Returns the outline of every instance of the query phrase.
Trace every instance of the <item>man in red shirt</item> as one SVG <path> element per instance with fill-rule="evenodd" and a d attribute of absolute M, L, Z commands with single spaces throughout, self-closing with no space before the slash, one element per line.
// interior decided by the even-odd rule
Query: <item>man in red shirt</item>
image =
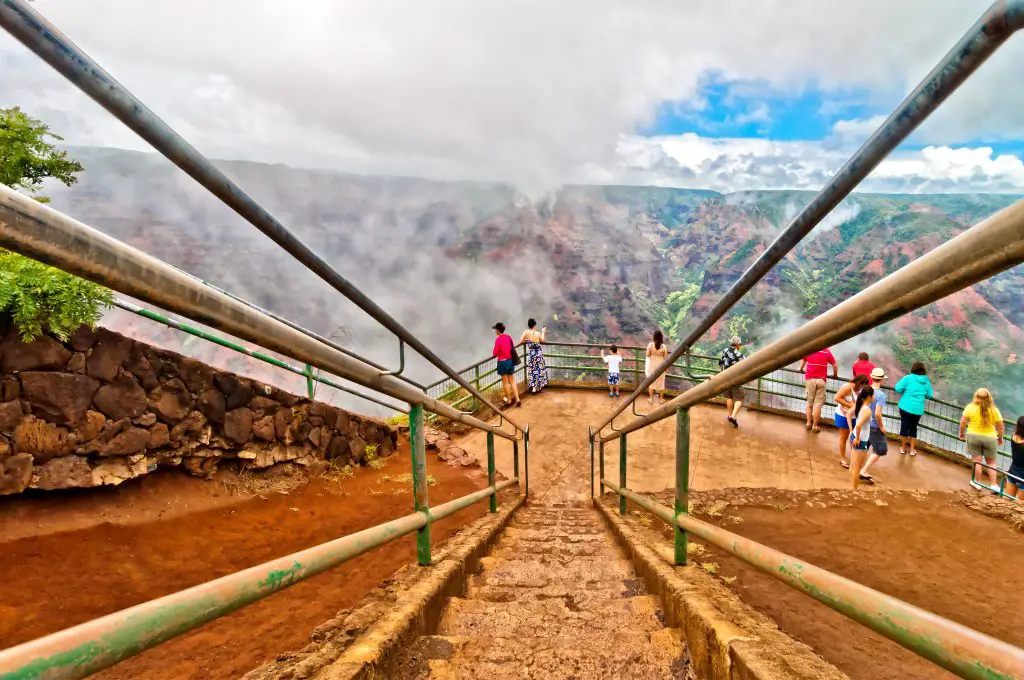
<path fill-rule="evenodd" d="M 803 359 L 800 366 L 800 371 L 805 371 L 806 393 L 806 430 L 816 432 L 820 432 L 819 424 L 820 414 L 825 401 L 828 372 L 828 365 L 832 366 L 832 376 L 838 379 L 838 369 L 836 360 L 828 348 L 824 348 L 811 354 Z"/>
<path fill-rule="evenodd" d="M 869 355 L 865 351 L 858 354 L 858 360 L 852 365 L 853 376 L 851 377 L 855 378 L 859 375 L 864 375 L 870 378 L 872 372 L 876 367 L 873 363 L 869 361 Z"/>

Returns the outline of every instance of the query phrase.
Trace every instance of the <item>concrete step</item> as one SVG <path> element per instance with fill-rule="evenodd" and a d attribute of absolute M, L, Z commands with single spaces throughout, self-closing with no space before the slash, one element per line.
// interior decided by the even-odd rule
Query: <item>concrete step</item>
<path fill-rule="evenodd" d="M 554 555 L 530 555 L 531 559 L 506 559 L 498 557 L 485 557 L 480 560 L 482 570 L 473 576 L 471 582 L 477 585 L 503 585 L 527 588 L 539 588 L 562 582 L 576 584 L 583 588 L 586 584 L 606 582 L 620 582 L 633 576 L 631 564 L 617 554 L 597 554 L 593 557 L 581 557 Z"/>
<path fill-rule="evenodd" d="M 546 638 L 578 636 L 590 644 L 609 643 L 627 636 L 638 636 L 637 643 L 642 643 L 647 635 L 663 627 L 657 598 L 650 595 L 594 602 L 585 607 L 578 605 L 573 597 L 524 601 L 502 602 L 456 598 L 449 602 L 438 630 L 440 635 L 459 636 L 526 638 Z"/>
<path fill-rule="evenodd" d="M 576 583 L 564 580 L 551 582 L 541 587 L 533 587 L 525 588 L 517 585 L 501 584 L 488 584 L 482 585 L 471 582 L 468 586 L 465 598 L 495 602 L 529 601 L 555 599 L 570 600 L 580 607 L 593 607 L 595 603 L 611 600 L 618 600 L 646 594 L 646 590 L 641 579 L 633 577 L 619 581 Z"/>
<path fill-rule="evenodd" d="M 683 647 L 677 630 L 661 629 L 646 635 L 645 644 L 637 645 L 634 639 L 622 639 L 618 644 L 592 645 L 588 641 L 572 638 L 523 638 L 517 639 L 465 636 L 432 636 L 420 638 L 413 654 L 417 662 L 407 677 L 424 678 L 431 680 L 503 680 L 508 678 L 542 680 L 552 679 L 637 678 L 660 680 L 681 680 L 687 677 L 687 665 L 682 656 Z"/>

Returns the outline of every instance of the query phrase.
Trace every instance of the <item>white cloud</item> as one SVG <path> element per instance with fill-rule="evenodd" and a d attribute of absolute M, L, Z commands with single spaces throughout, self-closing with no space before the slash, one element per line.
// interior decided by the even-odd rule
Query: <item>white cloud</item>
<path fill-rule="evenodd" d="M 726 191 L 765 189 L 817 189 L 847 160 L 854 148 L 816 142 L 713 138 L 689 134 L 654 138 L 624 137 L 620 143 L 620 156 L 631 160 L 623 177 L 631 183 L 704 188 Z M 859 188 L 863 191 L 920 193 L 972 192 L 1024 193 L 1024 161 L 1011 154 L 996 155 L 989 147 L 971 148 L 927 147 L 919 151 L 898 151 L 880 164 Z M 592 168 L 588 181 L 604 181 L 615 176 L 614 170 Z"/>
<path fill-rule="evenodd" d="M 840 120 L 834 123 L 832 127 L 832 133 L 841 141 L 849 143 L 861 143 L 865 140 L 883 124 L 888 117 L 885 115 L 877 115 L 870 118 L 864 119 Z"/>
<path fill-rule="evenodd" d="M 453 178 L 501 178 L 526 186 L 543 186 L 580 176 L 581 168 L 604 168 L 615 177 L 637 172 L 618 156 L 620 138 L 647 124 L 666 101 L 693 111 L 702 107 L 699 85 L 708 72 L 796 93 L 810 82 L 827 89 L 906 93 L 975 21 L 982 7 L 971 0 L 948 1 L 738 0 L 730 3 L 608 0 L 519 1 L 381 0 L 370 3 L 312 0 L 287 6 L 268 0 L 153 0 L 143 3 L 126 0 L 38 0 L 34 5 L 199 148 L 210 155 L 333 167 L 354 171 Z M 145 148 L 133 135 L 6 35 L 0 35 L 0 105 L 18 103 L 47 119 L 73 143 Z M 939 146 L 999 137 L 1024 138 L 1024 88 L 1017 87 L 1019 64 L 1024 62 L 1024 37 L 1009 42 L 949 104 L 943 114 L 921 128 L 919 137 Z M 841 164 L 798 163 L 801 153 L 819 157 L 825 152 L 804 149 L 783 164 L 749 162 L 765 178 L 798 183 Z M 760 123 L 771 115 L 766 106 L 737 113 Z M 770 144 L 747 152 L 773 154 Z"/>

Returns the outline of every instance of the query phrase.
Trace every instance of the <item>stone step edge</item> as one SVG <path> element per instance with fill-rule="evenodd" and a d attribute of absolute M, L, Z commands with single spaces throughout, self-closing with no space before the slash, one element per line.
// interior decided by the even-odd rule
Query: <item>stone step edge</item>
<path fill-rule="evenodd" d="M 677 567 L 670 564 L 671 546 L 663 536 L 619 515 L 618 508 L 595 501 L 596 506 L 633 563 L 636 574 L 645 582 L 648 592 L 661 598 L 666 626 L 680 630 L 687 645 L 696 676 L 712 680 L 850 680 L 847 675 L 823 659 L 810 647 L 785 633 L 770 619 L 742 601 L 734 592 L 695 566 Z"/>
<path fill-rule="evenodd" d="M 282 677 L 300 677 L 312 680 L 369 680 L 394 675 L 392 666 L 400 660 L 402 651 L 420 636 L 429 634 L 436 629 L 448 598 L 463 591 L 467 579 L 477 568 L 480 558 L 486 555 L 516 512 L 527 501 L 523 495 L 508 498 L 495 514 L 487 514 L 464 527 L 434 551 L 432 566 L 420 567 L 414 563 L 406 565 L 363 598 L 355 608 L 344 611 L 312 632 L 310 644 L 298 652 L 287 652 L 244 675 L 241 680 L 275 680 Z"/>

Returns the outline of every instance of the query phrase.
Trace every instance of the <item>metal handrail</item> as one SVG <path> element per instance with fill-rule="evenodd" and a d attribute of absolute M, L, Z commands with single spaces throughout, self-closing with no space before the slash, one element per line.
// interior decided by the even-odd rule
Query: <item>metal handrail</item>
<path fill-rule="evenodd" d="M 423 405 L 430 412 L 490 432 L 507 439 L 516 439 L 515 435 L 456 410 L 397 378 L 383 375 L 375 368 L 352 358 L 207 286 L 161 261 L 0 184 L 0 242 L 2 246 L 86 279 L 258 345 L 404 402 Z"/>
<path fill-rule="evenodd" d="M 495 413 L 502 412 L 460 377 L 438 356 L 371 299 L 346 279 L 210 161 L 147 107 L 50 22 L 24 0 L 1 0 L 0 5 L 0 26 L 154 147 L 158 151 L 297 260 L 435 366 L 470 392 Z M 502 416 L 519 432 L 523 428 L 506 416 Z"/>
<path fill-rule="evenodd" d="M 412 533 L 424 531 L 430 524 L 477 502 L 494 498 L 499 491 L 519 483 L 519 478 L 511 478 L 433 508 L 420 511 L 160 598 L 143 603 L 0 652 L 0 680 L 25 680 L 29 678 L 58 678 L 68 680 L 86 677 L 243 607 L 305 580 L 382 545 Z"/>
<path fill-rule="evenodd" d="M 599 432 L 607 426 L 647 389 L 663 372 L 689 349 L 835 208 L 894 149 L 944 101 L 988 58 L 1019 29 L 1024 28 L 1024 0 L 996 0 L 981 17 L 855 153 L 726 292 L 671 354 L 661 368 L 653 368 L 651 375 L 595 429 Z"/>
<path fill-rule="evenodd" d="M 341 391 L 401 413 L 408 414 L 409 410 L 339 384 L 323 376 L 313 375 L 306 369 L 295 366 L 255 350 L 250 349 L 238 344 L 153 311 L 144 308 L 122 299 L 115 299 L 114 304 L 118 308 L 205 340 L 299 375 Z"/>
<path fill-rule="evenodd" d="M 195 277 L 204 284 L 216 290 L 257 311 L 261 312 L 282 323 L 347 355 L 377 368 L 384 374 L 393 375 L 423 390 L 427 389 L 424 385 L 410 378 L 400 375 L 405 363 L 403 350 L 401 354 L 401 364 L 399 372 L 391 372 L 384 366 L 374 361 L 362 356 L 332 340 L 322 336 L 286 318 L 215 285 L 208 281 Z M 189 273 L 178 269 L 187 275 Z"/>
<path fill-rule="evenodd" d="M 607 480 L 602 480 L 602 485 L 618 494 L 623 502 L 628 499 L 661 519 L 680 532 L 688 532 L 725 551 L 848 617 L 963 678 L 980 679 L 1024 677 L 1024 650 L 801 560 L 709 523 L 693 518 L 685 511 L 674 512 L 668 507 Z M 685 564 L 685 547 L 681 558 Z"/>

